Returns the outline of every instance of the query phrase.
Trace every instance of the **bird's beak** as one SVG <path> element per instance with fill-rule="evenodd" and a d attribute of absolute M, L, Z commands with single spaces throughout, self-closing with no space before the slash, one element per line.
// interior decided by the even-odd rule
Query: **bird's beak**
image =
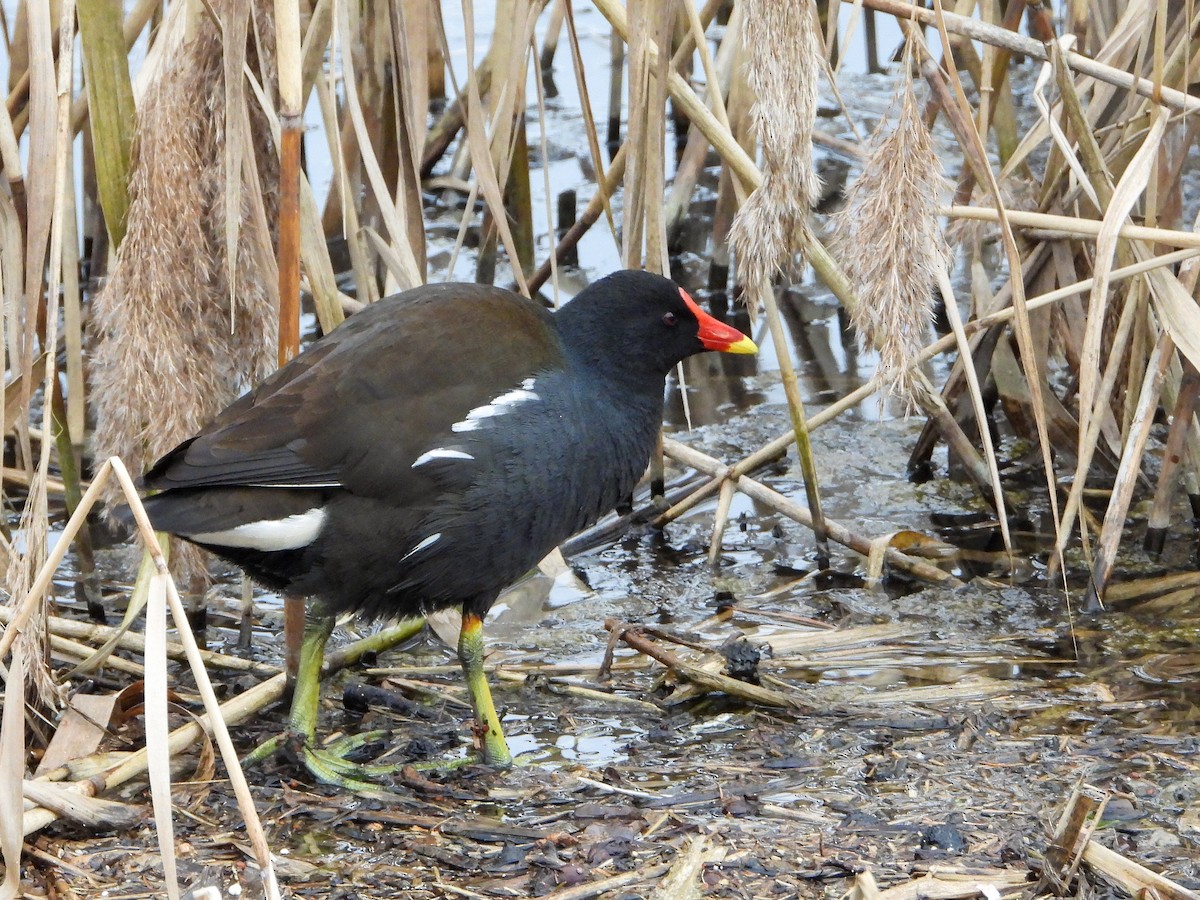
<path fill-rule="evenodd" d="M 740 354 L 755 354 L 758 350 L 756 344 L 746 335 L 726 324 L 721 322 L 702 310 L 689 294 L 681 288 L 680 293 L 685 303 L 699 322 L 698 338 L 706 350 Z"/>

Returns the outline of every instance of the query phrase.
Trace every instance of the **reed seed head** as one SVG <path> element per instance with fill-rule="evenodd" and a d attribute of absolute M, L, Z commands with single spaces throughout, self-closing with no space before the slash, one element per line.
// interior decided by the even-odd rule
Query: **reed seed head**
<path fill-rule="evenodd" d="M 905 78 L 898 97 L 899 117 L 890 133 L 884 121 L 876 130 L 861 176 L 848 188 L 845 206 L 832 217 L 833 237 L 831 248 L 853 285 L 859 303 L 849 312 L 863 346 L 877 349 L 879 356 L 879 374 L 892 392 L 913 407 L 913 374 L 909 365 L 927 341 L 934 308 L 936 266 L 949 256 L 936 213 L 943 182 L 942 168 L 928 131 L 922 121 L 910 79 Z"/>
<path fill-rule="evenodd" d="M 91 378 L 96 423 L 93 448 L 98 459 L 117 454 L 137 473 L 199 429 L 235 397 L 274 368 L 276 352 L 276 279 L 262 255 L 247 248 L 274 243 L 268 235 L 254 236 L 262 221 L 254 215 L 249 184 L 243 181 L 240 232 L 243 237 L 231 293 L 225 260 L 225 89 L 220 32 L 208 16 L 197 16 L 197 33 L 164 68 L 140 106 L 131 171 L 128 229 L 108 282 L 93 300 Z M 277 220 L 278 161 L 266 119 L 251 93 L 247 92 L 251 139 L 247 150 L 258 166 L 267 222 Z M 270 73 L 274 68 L 273 47 L 267 40 L 257 41 L 251 34 L 246 61 Z M 260 1 L 254 16 L 268 25 L 259 32 L 271 34 L 271 5 Z M 106 499 L 120 501 L 115 488 Z"/>
<path fill-rule="evenodd" d="M 730 241 L 737 257 L 740 278 L 751 303 L 776 274 L 790 266 L 793 252 L 803 252 L 804 242 L 795 242 L 806 227 L 807 217 L 821 186 L 812 162 L 812 130 L 817 108 L 818 79 L 822 67 L 821 44 L 815 6 L 808 0 L 781 3 L 776 0 L 750 0 L 744 5 L 743 42 L 747 82 L 757 98 L 751 112 L 752 130 L 761 145 L 763 181 L 742 206 L 731 225 Z"/>

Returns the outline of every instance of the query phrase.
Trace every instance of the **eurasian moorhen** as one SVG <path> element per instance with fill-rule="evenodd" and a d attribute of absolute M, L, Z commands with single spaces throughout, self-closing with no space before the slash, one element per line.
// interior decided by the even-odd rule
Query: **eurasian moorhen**
<path fill-rule="evenodd" d="M 463 624 L 458 652 L 484 739 L 484 760 L 504 767 L 511 759 L 482 669 L 482 619 L 499 593 L 567 537 L 596 520 L 630 493 L 646 468 L 661 423 L 665 377 L 678 362 L 703 350 L 755 353 L 753 341 L 702 311 L 687 293 L 662 276 L 624 270 L 593 283 L 555 314 L 509 291 L 475 284 L 430 284 L 372 304 L 318 341 L 162 459 L 145 476 L 146 508 L 156 528 L 178 535 L 238 564 L 271 589 L 317 598 L 327 612 L 356 611 L 370 617 L 403 618 L 461 604 Z M 293 707 L 292 723 L 311 739 L 315 730 L 315 705 L 306 722 Z"/>

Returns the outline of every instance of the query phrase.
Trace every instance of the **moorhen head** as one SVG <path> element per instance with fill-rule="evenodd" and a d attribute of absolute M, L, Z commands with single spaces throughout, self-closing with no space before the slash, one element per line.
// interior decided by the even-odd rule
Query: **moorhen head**
<path fill-rule="evenodd" d="M 595 521 L 631 492 L 647 466 L 661 423 L 665 376 L 682 359 L 706 350 L 755 352 L 751 339 L 704 313 L 684 291 L 664 277 L 624 270 L 593 283 L 556 313 L 503 289 L 471 284 L 430 284 L 372 304 L 319 340 L 160 461 L 144 476 L 147 511 L 156 528 L 176 534 L 238 564 L 271 589 L 316 598 L 326 612 L 354 611 L 376 618 L 404 618 L 461 605 L 464 625 L 459 649 L 478 717 L 487 728 L 485 758 L 500 765 L 509 759 L 482 673 L 481 621 L 499 593 L 571 534 Z"/>

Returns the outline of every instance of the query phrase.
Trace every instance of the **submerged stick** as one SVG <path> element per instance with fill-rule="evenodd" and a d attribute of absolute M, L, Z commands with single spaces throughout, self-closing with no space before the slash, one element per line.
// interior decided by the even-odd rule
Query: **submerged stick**
<path fill-rule="evenodd" d="M 611 619 L 604 623 L 606 629 L 633 649 L 660 662 L 673 672 L 690 682 L 711 691 L 724 693 L 761 705 L 789 709 L 805 709 L 804 705 L 796 698 L 779 691 L 768 689 L 721 674 L 708 671 L 702 667 L 682 660 L 646 637 L 637 627 L 621 624 Z"/>

